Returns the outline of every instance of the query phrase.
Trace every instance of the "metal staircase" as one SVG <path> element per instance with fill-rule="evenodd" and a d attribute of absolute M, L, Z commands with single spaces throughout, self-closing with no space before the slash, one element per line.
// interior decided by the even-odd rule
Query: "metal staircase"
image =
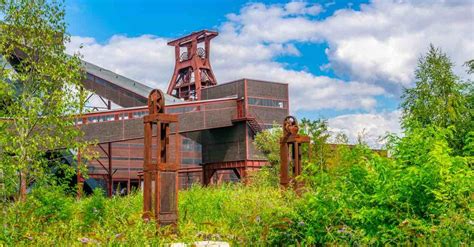
<path fill-rule="evenodd" d="M 255 118 L 251 117 L 247 119 L 247 123 L 250 128 L 251 128 L 254 133 L 255 134 L 256 134 L 262 131 L 263 130 L 262 127 Z"/>
<path fill-rule="evenodd" d="M 231 121 L 234 122 L 238 122 L 245 121 L 249 127 L 250 127 L 254 134 L 256 134 L 262 131 L 263 129 L 258 120 L 256 116 L 252 116 L 245 110 L 244 105 L 244 100 L 238 100 L 237 103 L 237 116 Z"/>

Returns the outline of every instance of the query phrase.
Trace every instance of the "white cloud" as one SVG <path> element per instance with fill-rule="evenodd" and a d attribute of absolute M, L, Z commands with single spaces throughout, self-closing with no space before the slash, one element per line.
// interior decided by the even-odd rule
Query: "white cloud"
<path fill-rule="evenodd" d="M 284 8 L 287 14 L 295 14 L 299 15 L 303 14 L 312 15 L 316 15 L 320 13 L 323 9 L 320 5 L 316 4 L 308 4 L 307 2 L 299 1 L 294 1 L 287 3 Z"/>
<path fill-rule="evenodd" d="M 291 109 L 294 111 L 301 110 L 336 109 L 358 109 L 371 110 L 377 105 L 374 96 L 381 95 L 385 92 L 381 87 L 362 82 L 354 81 L 348 82 L 324 76 L 317 76 L 308 72 L 286 69 L 284 64 L 274 62 L 275 58 L 282 55 L 289 55 L 296 56 L 300 55 L 299 50 L 289 41 L 298 40 L 305 40 L 313 30 L 313 23 L 307 16 L 318 14 L 322 10 L 321 6 L 297 1 L 282 5 L 266 5 L 258 3 L 246 5 L 242 8 L 239 14 L 230 14 L 227 21 L 219 27 L 220 34 L 213 42 L 212 49 L 211 62 L 218 80 L 222 82 L 243 78 L 253 78 L 274 81 L 286 82 L 290 84 Z M 171 77 L 174 61 L 173 49 L 166 45 L 166 38 L 147 35 L 137 37 L 114 36 L 104 44 L 100 44 L 92 38 L 74 36 L 67 49 L 71 53 L 82 44 L 81 52 L 86 60 L 154 87 L 165 88 Z"/>
<path fill-rule="evenodd" d="M 73 36 L 71 39 L 71 43 L 67 44 L 67 52 L 72 53 L 79 51 L 86 61 L 88 61 L 120 74 L 126 76 L 154 87 L 165 89 L 171 77 L 173 69 L 174 51 L 171 47 L 167 46 L 167 39 L 150 35 L 145 35 L 137 37 L 129 37 L 117 35 L 110 38 L 107 43 L 103 44 L 98 43 L 94 38 Z M 82 45 L 83 49 L 77 49 Z"/>
<path fill-rule="evenodd" d="M 291 2 L 286 5 L 267 5 L 256 3 L 245 6 L 238 15 L 234 14 L 225 25 L 232 35 L 243 43 L 257 43 L 284 44 L 294 42 L 327 42 L 329 47 L 326 52 L 330 63 L 322 67 L 335 69 L 338 73 L 347 75 L 354 80 L 366 82 L 382 86 L 390 93 L 397 95 L 402 87 L 411 86 L 414 78 L 413 73 L 419 56 L 426 52 L 430 43 L 440 47 L 450 56 L 457 65 L 456 72 L 465 75 L 462 65 L 465 61 L 472 59 L 474 52 L 474 6 L 471 1 L 398 1 L 376 0 L 369 4 L 362 5 L 361 10 L 345 9 L 338 10 L 331 16 L 322 20 L 315 20 L 305 15 L 308 6 L 300 2 Z M 300 14 L 289 15 L 293 11 Z"/>
<path fill-rule="evenodd" d="M 412 85 L 413 79 L 413 72 L 419 56 L 427 51 L 429 42 L 442 48 L 453 60 L 458 65 L 456 69 L 458 73 L 464 74 L 464 69 L 460 65 L 474 56 L 474 6 L 471 1 L 459 1 L 455 4 L 449 1 L 386 1 L 378 0 L 368 5 L 363 5 L 360 11 L 346 9 L 338 11 L 332 16 L 321 22 L 317 23 L 318 30 L 316 35 L 321 37 L 329 43 L 329 48 L 327 52 L 331 67 L 340 72 L 348 74 L 354 79 L 376 83 L 383 86 L 390 92 L 397 94 L 402 85 L 406 87 Z"/>
<path fill-rule="evenodd" d="M 392 111 L 394 112 L 389 112 L 377 114 L 351 114 L 339 116 L 328 120 L 329 130 L 332 134 L 333 137 L 340 133 L 345 134 L 349 139 L 350 143 L 356 143 L 359 137 L 362 137 L 362 140 L 372 147 L 381 147 L 385 142 L 384 138 L 388 133 L 401 134 L 401 131 L 399 121 L 401 115 L 400 111 Z"/>

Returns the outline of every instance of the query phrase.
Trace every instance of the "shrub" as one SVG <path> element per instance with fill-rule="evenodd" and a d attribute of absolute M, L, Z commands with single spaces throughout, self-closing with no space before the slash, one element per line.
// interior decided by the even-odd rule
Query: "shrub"
<path fill-rule="evenodd" d="M 281 243 L 310 245 L 328 243 L 360 244 L 364 245 L 406 243 L 459 245 L 472 242 L 473 231 L 472 224 L 469 220 L 472 208 L 473 174 L 469 164 L 473 157 L 462 157 L 453 155 L 448 145 L 449 129 L 427 127 L 407 132 L 404 138 L 392 138 L 390 145 L 391 158 L 382 157 L 365 146 L 359 145 L 351 149 L 345 148 L 339 150 L 341 157 L 337 167 L 306 177 L 307 182 L 312 188 L 295 206 L 296 213 L 292 219 L 289 228 L 274 234 L 276 240 Z"/>
<path fill-rule="evenodd" d="M 104 196 L 104 192 L 101 188 L 97 188 L 93 191 L 93 195 L 89 198 L 87 198 L 83 204 L 82 212 L 84 225 L 89 226 L 95 224 L 93 223 L 98 223 L 102 222 L 105 212 L 105 204 L 106 204 Z"/>
<path fill-rule="evenodd" d="M 64 190 L 62 187 L 49 185 L 51 186 L 44 186 L 33 189 L 31 195 L 23 206 L 25 211 L 31 211 L 33 217 L 41 222 L 46 222 L 50 223 L 67 220 L 71 219 L 73 212 L 72 206 L 73 202 L 72 198 L 65 196 Z"/>

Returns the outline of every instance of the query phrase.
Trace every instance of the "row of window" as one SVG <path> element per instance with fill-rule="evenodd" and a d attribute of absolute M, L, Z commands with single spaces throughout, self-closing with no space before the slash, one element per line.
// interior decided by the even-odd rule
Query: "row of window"
<path fill-rule="evenodd" d="M 198 110 L 196 109 L 198 108 L 194 106 L 192 107 L 178 107 L 168 108 L 167 107 L 166 112 L 170 114 L 179 113 L 184 113 L 194 111 Z"/>
<path fill-rule="evenodd" d="M 181 161 L 182 164 L 194 164 L 198 165 L 198 164 L 202 163 L 202 160 L 199 158 L 182 158 Z"/>
<path fill-rule="evenodd" d="M 143 168 L 139 167 L 131 167 L 129 168 L 114 168 L 114 172 L 115 170 L 120 171 L 129 171 L 127 170 L 134 171 L 143 171 Z M 88 166 L 88 172 L 91 173 L 97 172 L 100 171 L 104 171 L 105 169 L 103 167 L 95 166 Z"/>
<path fill-rule="evenodd" d="M 112 115 L 99 116 L 89 117 L 87 119 L 88 122 L 91 123 L 102 122 L 111 121 L 115 120 L 115 115 L 112 114 Z"/>
<path fill-rule="evenodd" d="M 105 122 L 110 121 L 114 121 L 115 119 L 115 114 L 112 114 L 108 115 L 96 116 L 88 117 L 87 120 L 90 123 Z M 144 116 L 149 112 L 147 111 L 144 111 L 140 112 L 135 112 L 132 114 L 132 118 L 140 118 Z M 123 113 L 118 115 L 118 119 L 121 120 L 125 120 L 129 119 L 129 113 Z M 76 122 L 76 124 L 81 124 L 83 123 L 82 119 L 77 119 Z"/>
<path fill-rule="evenodd" d="M 148 114 L 148 111 L 143 111 L 141 112 L 134 112 L 133 114 L 133 118 L 140 118 Z"/>
<path fill-rule="evenodd" d="M 181 161 L 182 164 L 198 164 L 202 163 L 202 159 L 200 158 L 182 158 Z M 113 157 L 112 160 L 118 160 L 143 161 L 143 158 L 135 157 Z M 98 158 L 104 160 L 108 159 L 108 157 L 102 156 Z M 131 168 L 132 170 L 136 168 L 134 168 Z M 138 169 L 143 169 L 141 168 L 137 168 Z M 155 161 L 155 159 L 152 160 Z"/>
<path fill-rule="evenodd" d="M 249 97 L 248 100 L 249 105 L 263 106 L 267 107 L 282 108 L 287 108 L 287 102 L 285 101 L 272 99 L 268 99 L 254 98 Z"/>

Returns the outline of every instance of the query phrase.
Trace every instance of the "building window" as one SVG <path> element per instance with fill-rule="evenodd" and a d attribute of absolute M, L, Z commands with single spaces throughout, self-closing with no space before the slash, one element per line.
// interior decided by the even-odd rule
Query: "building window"
<path fill-rule="evenodd" d="M 197 158 L 182 158 L 181 161 L 181 163 L 186 165 L 190 165 L 194 164 L 195 165 L 199 165 L 202 161 L 201 159 Z"/>
<path fill-rule="evenodd" d="M 197 109 L 196 107 L 170 107 L 166 109 L 166 113 L 171 114 L 180 113 L 184 113 L 194 111 L 198 110 Z"/>
<path fill-rule="evenodd" d="M 133 114 L 133 118 L 141 118 L 147 114 L 147 112 L 145 111 L 141 112 L 134 112 Z"/>
<path fill-rule="evenodd" d="M 181 150 L 184 151 L 193 152 L 191 151 L 197 152 L 201 152 L 202 148 L 202 146 L 198 143 L 194 141 L 191 139 L 183 137 L 182 140 L 182 145 Z"/>
<path fill-rule="evenodd" d="M 286 101 L 271 99 L 253 98 L 248 98 L 248 101 L 249 105 L 262 106 L 266 107 L 281 108 L 286 108 Z"/>

